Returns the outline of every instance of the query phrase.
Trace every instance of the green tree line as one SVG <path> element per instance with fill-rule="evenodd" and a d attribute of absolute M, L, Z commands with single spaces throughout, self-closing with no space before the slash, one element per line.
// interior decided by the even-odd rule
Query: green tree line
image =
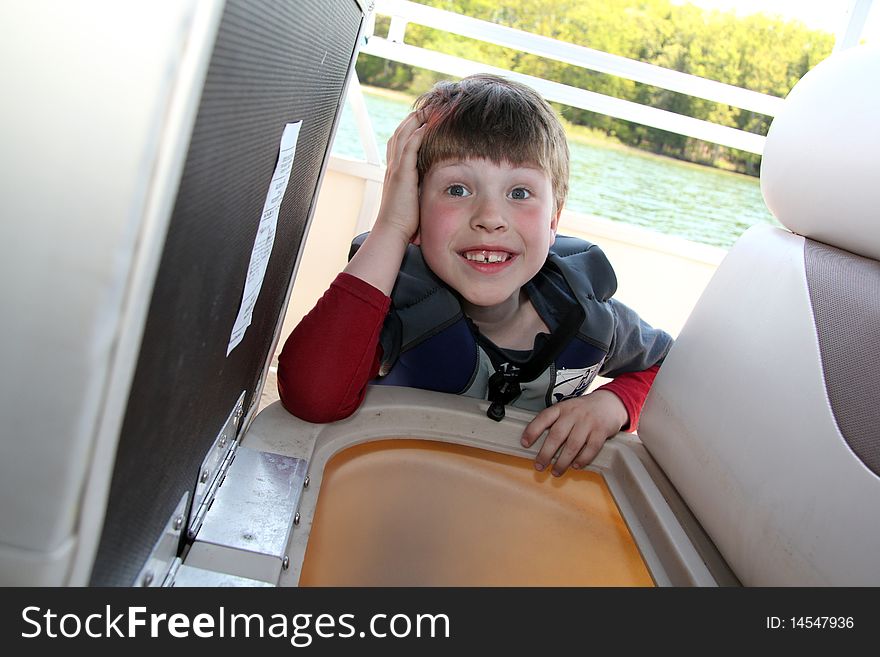
<path fill-rule="evenodd" d="M 783 98 L 802 76 L 832 52 L 833 35 L 808 28 L 801 23 L 758 14 L 739 19 L 733 12 L 705 11 L 692 5 L 674 5 L 668 0 L 639 0 L 632 2 L 611 2 L 607 0 L 505 0 L 503 4 L 495 0 L 420 0 L 424 4 L 564 41 Z M 407 43 L 616 97 L 760 134 L 766 134 L 772 117 L 577 67 L 413 24 L 407 27 Z M 627 145 L 685 160 L 757 175 L 761 156 L 570 107 L 556 106 L 563 118 L 572 124 L 585 126 Z M 356 69 L 362 83 L 418 94 L 445 76 L 361 53 Z M 388 24 L 380 15 L 375 33 L 383 37 Z"/>

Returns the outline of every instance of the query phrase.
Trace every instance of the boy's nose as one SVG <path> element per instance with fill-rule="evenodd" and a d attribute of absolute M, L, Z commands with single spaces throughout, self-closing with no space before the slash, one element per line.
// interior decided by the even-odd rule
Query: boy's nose
<path fill-rule="evenodd" d="M 491 200 L 485 200 L 476 207 L 471 220 L 471 226 L 475 229 L 480 229 L 488 231 L 494 231 L 507 228 L 507 222 L 499 205 Z"/>

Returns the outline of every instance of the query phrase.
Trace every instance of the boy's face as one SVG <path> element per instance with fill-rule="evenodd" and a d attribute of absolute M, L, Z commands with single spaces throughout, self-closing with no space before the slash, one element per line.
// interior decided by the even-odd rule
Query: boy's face
<path fill-rule="evenodd" d="M 473 305 L 488 307 L 498 305 L 508 300 L 542 268 L 555 237 L 559 211 L 555 209 L 553 184 L 544 170 L 527 165 L 513 166 L 506 163 L 497 164 L 484 158 L 438 162 L 424 174 L 420 195 L 420 232 L 416 242 L 420 245 L 426 262 L 432 271 Z"/>

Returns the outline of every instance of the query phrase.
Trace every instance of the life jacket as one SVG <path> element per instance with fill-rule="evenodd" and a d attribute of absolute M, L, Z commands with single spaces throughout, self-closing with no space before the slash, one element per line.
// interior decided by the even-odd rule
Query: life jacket
<path fill-rule="evenodd" d="M 500 421 L 505 404 L 536 411 L 567 398 L 583 395 L 596 375 L 614 376 L 625 371 L 640 371 L 662 361 L 673 340 L 665 332 L 649 327 L 629 309 L 612 298 L 618 282 L 609 261 L 598 246 L 577 238 L 557 236 L 542 269 L 525 286 L 527 295 L 551 333 L 537 336 L 534 349 L 519 359 L 516 354 L 498 348 L 482 336 L 463 311 L 459 296 L 434 274 L 425 263 L 419 246 L 408 246 L 391 296 L 392 303 L 380 336 L 383 358 L 376 384 L 406 386 L 491 400 L 488 416 Z M 351 256 L 366 237 L 366 233 L 354 239 Z"/>

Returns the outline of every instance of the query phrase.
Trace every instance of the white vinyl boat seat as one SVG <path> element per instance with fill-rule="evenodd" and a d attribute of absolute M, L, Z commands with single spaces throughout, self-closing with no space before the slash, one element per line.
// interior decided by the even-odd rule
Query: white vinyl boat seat
<path fill-rule="evenodd" d="M 174 583 L 173 575 L 224 476 L 238 439 L 256 412 L 305 232 L 311 218 L 369 12 L 366 3 L 350 0 L 255 3 L 245 0 L 167 2 L 62 3 L 52 7 L 52 21 L 42 3 L 0 3 L 3 60 L 17 62 L 4 76 L 3 194 L 0 358 L 0 586 L 157 586 Z"/>
<path fill-rule="evenodd" d="M 880 585 L 880 348 L 880 127 L 880 88 L 865 83 L 880 75 L 880 50 L 859 47 L 831 56 L 803 78 L 790 93 L 767 138 L 761 173 L 762 190 L 769 209 L 788 229 L 752 227 L 731 250 L 697 304 L 665 362 L 646 403 L 639 436 L 676 487 L 744 586 Z"/>

